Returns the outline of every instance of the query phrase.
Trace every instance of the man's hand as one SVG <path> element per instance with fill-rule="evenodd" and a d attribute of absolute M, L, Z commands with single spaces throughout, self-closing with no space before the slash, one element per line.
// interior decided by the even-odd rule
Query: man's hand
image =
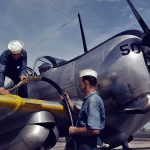
<path fill-rule="evenodd" d="M 28 77 L 25 75 L 21 75 L 20 79 L 22 80 L 20 81 L 27 80 Z"/>
<path fill-rule="evenodd" d="M 69 133 L 70 135 L 74 135 L 77 134 L 77 127 L 71 126 L 69 128 Z"/>
<path fill-rule="evenodd" d="M 69 95 L 66 93 L 63 94 L 65 95 L 60 95 L 60 100 L 63 100 L 64 98 L 65 96 L 68 102 L 70 99 Z"/>
<path fill-rule="evenodd" d="M 3 87 L 0 87 L 0 94 L 3 95 L 10 94 L 10 92 Z"/>
<path fill-rule="evenodd" d="M 68 94 L 69 93 L 64 93 L 65 96 L 68 101 L 71 100 Z"/>
<path fill-rule="evenodd" d="M 71 109 L 74 113 L 73 115 L 74 119 L 77 119 L 79 112 L 79 110 L 72 101 L 67 93 L 64 93 L 64 94 L 60 96 L 60 100 L 64 100 L 65 97 L 66 99 L 67 100 L 69 105 Z"/>
<path fill-rule="evenodd" d="M 24 84 L 25 84 L 29 83 L 28 78 L 26 75 L 21 75 L 20 80 L 24 82 Z"/>

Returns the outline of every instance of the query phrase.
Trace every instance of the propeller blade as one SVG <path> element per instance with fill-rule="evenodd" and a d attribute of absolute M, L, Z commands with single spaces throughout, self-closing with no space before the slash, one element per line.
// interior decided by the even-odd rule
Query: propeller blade
<path fill-rule="evenodd" d="M 133 5 L 130 0 L 127 0 L 128 3 L 130 7 L 136 18 L 143 30 L 146 35 L 149 35 L 150 34 L 150 30 L 148 26 L 147 26 L 145 22 L 139 14 Z"/>
<path fill-rule="evenodd" d="M 148 107 L 143 109 L 139 108 L 128 108 L 124 109 L 124 113 L 129 114 L 144 114 L 149 112 L 150 111 L 150 107 Z"/>
<path fill-rule="evenodd" d="M 141 109 L 139 108 L 126 108 L 124 111 L 124 113 L 129 114 L 142 114 L 143 113 Z"/>

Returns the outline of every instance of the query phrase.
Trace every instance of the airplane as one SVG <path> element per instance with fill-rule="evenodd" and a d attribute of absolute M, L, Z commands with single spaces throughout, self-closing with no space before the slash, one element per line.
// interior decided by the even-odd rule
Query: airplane
<path fill-rule="evenodd" d="M 14 150 L 46 150 L 52 148 L 57 142 L 59 137 L 68 137 L 68 128 L 73 121 L 68 107 L 63 102 L 59 100 L 59 95 L 66 91 L 79 109 L 81 107 L 83 95 L 79 87 L 79 79 L 78 74 L 81 69 L 92 68 L 98 72 L 98 82 L 97 89 L 104 102 L 106 111 L 106 126 L 101 135 L 102 140 L 110 145 L 110 149 L 122 145 L 123 150 L 130 150 L 127 143 L 133 139 L 133 134 L 150 120 L 150 56 L 149 58 L 150 50 L 150 30 L 133 5 L 130 0 L 127 1 L 137 20 L 141 26 L 144 32 L 137 30 L 132 30 L 124 31 L 114 36 L 88 51 L 80 17 L 79 18 L 84 49 L 84 53 L 68 61 L 48 56 L 39 57 L 35 62 L 33 70 L 29 69 L 29 73 L 33 77 L 38 78 L 37 81 L 33 81 L 28 84 L 29 94 L 29 99 L 24 99 L 17 96 L 0 96 L 0 102 L 1 106 L 8 107 L 7 109 L 2 107 L 0 113 L 0 150 L 5 150 L 9 149 Z M 36 76 L 35 69 L 38 60 L 42 61 L 42 58 L 47 59 L 50 63 L 44 62 L 39 68 L 40 75 Z M 66 140 L 66 146 L 68 143 Z"/>

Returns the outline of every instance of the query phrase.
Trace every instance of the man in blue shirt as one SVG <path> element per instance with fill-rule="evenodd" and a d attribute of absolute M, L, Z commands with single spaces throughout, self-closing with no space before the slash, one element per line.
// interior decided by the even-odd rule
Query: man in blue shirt
<path fill-rule="evenodd" d="M 76 138 L 77 143 L 78 147 L 78 150 L 96 150 L 97 148 L 97 137 L 100 133 L 103 128 L 104 128 L 105 124 L 105 111 L 103 102 L 99 95 L 98 95 L 96 90 L 97 78 L 97 72 L 91 69 L 87 69 L 80 71 L 80 86 L 81 90 L 85 95 L 85 96 L 80 112 L 79 110 L 72 102 L 69 97 L 67 97 L 68 101 L 69 104 L 73 112 L 77 115 L 78 115 L 76 126 L 70 126 L 69 129 L 69 134 L 75 136 Z"/>
<path fill-rule="evenodd" d="M 9 91 L 4 88 L 4 84 L 5 78 L 6 76 L 13 80 L 16 85 L 18 82 L 27 78 L 26 76 L 27 58 L 27 54 L 25 50 L 23 49 L 24 45 L 24 43 L 20 41 L 16 40 L 12 40 L 14 41 L 10 41 L 8 45 L 8 49 L 3 52 L 0 57 L 0 94 L 9 94 Z M 18 94 L 19 96 L 27 98 L 28 97 L 27 90 L 27 86 L 24 85 L 18 89 Z"/>

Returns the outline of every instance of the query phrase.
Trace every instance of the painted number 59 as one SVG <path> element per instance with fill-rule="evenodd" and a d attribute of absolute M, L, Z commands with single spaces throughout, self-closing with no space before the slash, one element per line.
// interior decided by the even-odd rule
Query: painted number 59
<path fill-rule="evenodd" d="M 139 44 L 135 43 L 130 44 L 132 45 L 127 44 L 120 46 L 120 49 L 122 53 L 123 56 L 124 54 L 124 56 L 129 54 L 131 51 L 135 53 L 140 53 L 141 51 Z"/>

